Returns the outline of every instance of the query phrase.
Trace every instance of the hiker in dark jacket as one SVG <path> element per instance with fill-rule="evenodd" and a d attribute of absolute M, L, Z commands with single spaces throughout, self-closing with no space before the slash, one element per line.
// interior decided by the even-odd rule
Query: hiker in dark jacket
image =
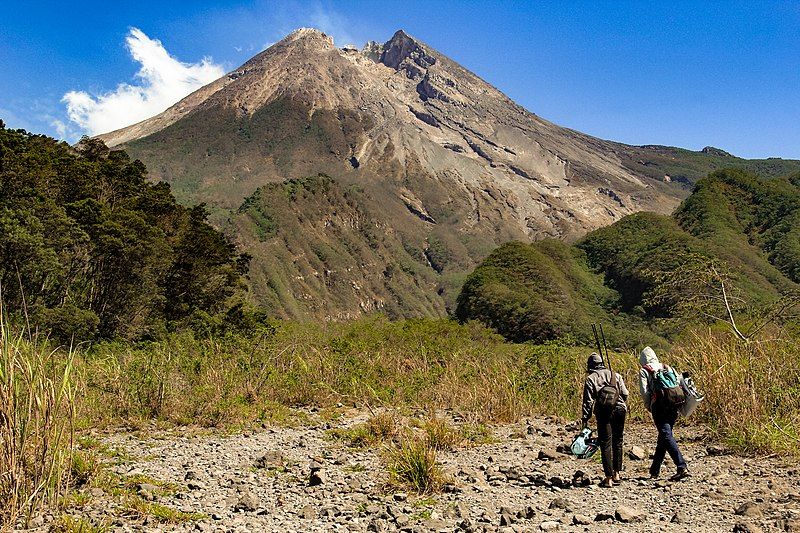
<path fill-rule="evenodd" d="M 674 482 L 689 476 L 687 464 L 679 449 L 673 434 L 673 427 L 678 417 L 679 407 L 662 400 L 656 393 L 654 381 L 655 373 L 666 367 L 658 359 L 654 351 L 648 346 L 640 353 L 640 393 L 646 408 L 651 413 L 658 432 L 657 445 L 649 472 L 652 479 L 658 478 L 665 456 L 668 452 L 677 469 L 677 473 L 670 478 Z"/>
<path fill-rule="evenodd" d="M 598 427 L 598 435 L 605 477 L 600 485 L 604 487 L 613 487 L 614 482 L 620 482 L 620 473 L 622 469 L 623 447 L 623 437 L 627 408 L 627 401 L 629 394 L 621 375 L 615 372 L 616 386 L 619 393 L 616 404 L 609 410 L 600 409 L 597 400 L 599 390 L 612 383 L 612 371 L 605 368 L 602 357 L 596 353 L 592 353 L 589 357 L 587 363 L 587 376 L 583 390 L 582 421 L 583 427 L 587 426 L 593 412 L 596 416 Z"/>

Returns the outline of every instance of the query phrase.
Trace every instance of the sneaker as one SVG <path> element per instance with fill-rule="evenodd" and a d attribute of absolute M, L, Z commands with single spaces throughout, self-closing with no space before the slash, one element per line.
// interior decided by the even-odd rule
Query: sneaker
<path fill-rule="evenodd" d="M 688 469 L 689 468 L 684 467 L 678 469 L 677 473 L 670 478 L 670 481 L 678 481 L 686 478 L 690 476 L 691 475 Z"/>

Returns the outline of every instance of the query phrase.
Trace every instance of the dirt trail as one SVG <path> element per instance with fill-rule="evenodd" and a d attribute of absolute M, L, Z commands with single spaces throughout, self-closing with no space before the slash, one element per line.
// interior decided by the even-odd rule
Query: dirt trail
<path fill-rule="evenodd" d="M 599 456 L 584 462 L 557 452 L 558 448 L 570 441 L 575 429 L 550 418 L 535 418 L 519 424 L 493 427 L 495 442 L 439 453 L 439 459 L 455 481 L 445 492 L 429 497 L 393 493 L 385 488 L 386 472 L 379 449 L 354 450 L 327 436 L 328 424 L 298 428 L 271 428 L 229 436 L 162 434 L 153 439 L 119 434 L 105 440 L 134 457 L 114 467 L 124 475 L 141 474 L 177 484 L 180 488 L 176 494 L 159 496 L 153 487 L 142 486 L 140 493 L 174 509 L 206 515 L 202 520 L 177 524 L 156 523 L 153 518 L 138 521 L 114 518 L 113 531 L 274 531 L 287 532 L 326 531 L 598 531 L 800 531 L 800 466 L 796 461 L 773 458 L 742 458 L 709 447 L 700 428 L 681 428 L 676 432 L 693 476 L 678 483 L 646 480 L 649 461 L 626 458 L 625 480 L 612 490 L 596 487 L 601 471 Z M 92 499 L 79 513 L 93 518 L 116 515 L 114 501 L 93 488 Z M 632 425 L 626 433 L 626 451 L 635 445 L 651 451 L 655 432 L 647 425 Z M 594 479 L 591 485 L 577 487 L 572 481 L 577 470 Z M 333 424 L 334 428 L 347 426 L 367 418 L 362 413 Z M 318 485 L 309 486 L 310 468 L 319 468 Z M 670 475 L 673 469 L 668 463 L 662 473 Z"/>

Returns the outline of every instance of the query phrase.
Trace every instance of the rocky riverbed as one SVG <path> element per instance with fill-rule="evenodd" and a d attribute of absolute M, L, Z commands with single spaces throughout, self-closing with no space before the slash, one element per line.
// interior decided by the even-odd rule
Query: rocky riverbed
<path fill-rule="evenodd" d="M 796 461 L 772 457 L 748 458 L 732 455 L 707 440 L 701 427 L 682 427 L 677 432 L 681 446 L 690 463 L 691 477 L 679 482 L 647 479 L 648 457 L 654 443 L 654 430 L 646 425 L 630 425 L 626 435 L 626 462 L 623 482 L 610 490 L 596 486 L 602 472 L 598 454 L 591 460 L 579 460 L 560 452 L 575 434 L 576 426 L 554 418 L 533 418 L 517 424 L 492 427 L 492 442 L 437 453 L 450 480 L 439 494 L 421 496 L 388 486 L 382 446 L 354 449 L 331 437 L 329 429 L 363 422 L 367 414 L 350 413 L 336 422 L 293 428 L 270 427 L 228 435 L 187 431 L 119 433 L 101 438 L 128 458 L 108 468 L 125 477 L 166 481 L 174 490 L 162 492 L 156 484 L 143 482 L 134 487 L 141 498 L 196 517 L 179 523 L 161 522 L 155 517 L 120 512 L 120 499 L 98 488 L 87 488 L 81 505 L 68 512 L 97 523 L 105 521 L 114 531 L 274 531 L 282 533 L 320 531 L 691 531 L 695 532 L 748 531 L 800 531 L 800 466 Z M 663 468 L 664 479 L 672 473 L 672 464 Z"/>

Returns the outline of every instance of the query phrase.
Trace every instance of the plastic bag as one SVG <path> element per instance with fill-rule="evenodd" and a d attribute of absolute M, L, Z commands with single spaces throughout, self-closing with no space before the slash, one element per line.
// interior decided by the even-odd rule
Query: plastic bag
<path fill-rule="evenodd" d="M 572 454 L 581 459 L 587 459 L 593 456 L 598 448 L 598 439 L 592 437 L 592 430 L 589 428 L 584 428 L 574 439 L 570 447 Z"/>

